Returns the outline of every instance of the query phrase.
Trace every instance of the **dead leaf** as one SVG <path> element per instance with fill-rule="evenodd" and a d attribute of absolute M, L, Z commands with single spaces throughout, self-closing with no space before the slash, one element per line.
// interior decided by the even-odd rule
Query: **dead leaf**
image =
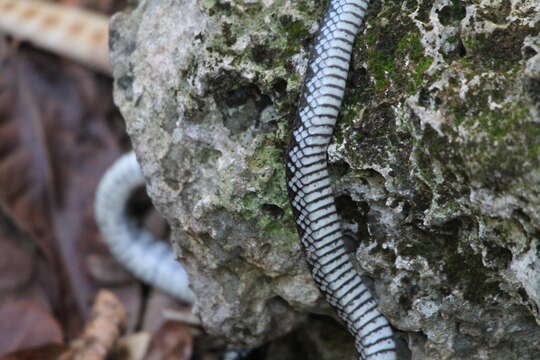
<path fill-rule="evenodd" d="M 154 289 L 149 295 L 142 324 L 142 330 L 153 333 L 159 330 L 166 321 L 163 315 L 164 310 L 168 309 L 180 311 L 182 310 L 191 312 L 190 308 L 185 306 L 180 305 L 178 301 L 169 295 Z"/>
<path fill-rule="evenodd" d="M 167 322 L 154 334 L 149 351 L 144 360 L 190 360 L 193 353 L 193 338 L 191 328 L 190 326 L 176 322 Z"/>
<path fill-rule="evenodd" d="M 124 306 L 127 314 L 126 329 L 127 333 L 133 332 L 137 328 L 140 323 L 141 310 L 143 306 L 143 290 L 141 285 L 137 283 L 131 283 L 128 285 L 120 286 L 116 286 L 109 289 L 118 297 Z"/>
<path fill-rule="evenodd" d="M 17 79 L 18 65 L 13 61 L 7 61 L 2 64 L 1 72 L 4 76 L 0 78 L 0 145 L 0 190 L 0 204 L 21 231 L 41 240 L 38 245 L 52 267 L 58 269 L 60 262 L 54 248 L 50 229 L 50 221 L 48 217 L 50 188 L 51 180 L 50 169 L 45 158 L 43 129 L 40 125 L 39 112 L 28 93 L 18 86 Z"/>
<path fill-rule="evenodd" d="M 108 167 L 122 152 L 119 145 L 125 135 L 118 137 L 117 130 L 109 125 L 113 120 L 122 123 L 112 103 L 111 81 L 95 75 L 79 66 L 67 63 L 60 72 L 52 57 L 43 55 L 34 50 L 22 49 L 7 57 L 0 65 L 0 204 L 7 214 L 23 232 L 29 234 L 44 256 L 47 265 L 39 275 L 49 293 L 54 308 L 68 326 L 70 334 L 81 327 L 82 319 L 88 312 L 88 307 L 98 288 L 89 275 L 85 259 L 91 253 L 106 253 L 106 247 L 102 244 L 93 216 L 93 205 L 95 188 L 101 176 Z M 135 285 L 132 295 L 139 296 L 138 289 Z"/>
<path fill-rule="evenodd" d="M 5 356 L 0 358 L 0 360 L 58 360 L 59 356 L 66 351 L 67 347 L 66 345 L 58 344 L 53 343 L 29 349 L 18 351 Z"/>
<path fill-rule="evenodd" d="M 125 0 L 58 0 L 58 2 L 67 5 L 88 8 L 107 14 L 112 14 L 115 12 L 125 8 L 127 1 Z"/>
<path fill-rule="evenodd" d="M 30 298 L 44 309 L 52 309 L 63 326 L 68 339 L 80 330 L 98 286 L 90 274 L 87 259 L 107 253 L 96 227 L 93 215 L 94 192 L 101 175 L 129 147 L 121 117 L 112 102 L 112 80 L 95 74 L 79 65 L 34 49 L 23 42 L 6 43 L 2 37 L 0 44 L 0 214 L 5 214 L 30 241 L 36 251 L 30 259 L 4 243 L 0 236 L 0 267 L 10 270 L 0 282 L 0 291 L 13 292 L 2 299 Z M 142 301 L 140 284 L 133 283 L 115 289 L 125 303 L 129 316 L 129 329 L 133 329 L 139 320 Z M 57 0 L 61 2 L 110 12 L 126 5 L 124 0 Z M 20 288 L 24 283 L 29 283 L 25 289 Z"/>
<path fill-rule="evenodd" d="M 93 279 L 102 285 L 114 286 L 121 285 L 134 281 L 133 276 L 115 260 L 112 256 L 103 254 L 91 254 L 86 257 L 87 267 Z"/>
<path fill-rule="evenodd" d="M 58 322 L 52 317 L 48 311 L 39 305 L 28 301 L 14 301 L 6 304 L 0 308 L 0 355 L 6 354 L 21 349 L 25 349 L 51 343 L 61 344 L 63 340 L 63 332 Z"/>
<path fill-rule="evenodd" d="M 17 244 L 16 240 L 12 237 L 2 233 L 0 225 L 0 275 L 0 294 L 6 294 L 21 288 L 30 282 L 32 278 L 34 266 L 33 263 L 34 255 L 30 248 L 24 249 L 21 245 Z"/>

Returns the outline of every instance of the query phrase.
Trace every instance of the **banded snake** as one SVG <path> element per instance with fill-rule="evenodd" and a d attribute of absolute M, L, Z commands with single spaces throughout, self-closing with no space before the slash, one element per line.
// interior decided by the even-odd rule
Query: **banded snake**
<path fill-rule="evenodd" d="M 286 167 L 289 194 L 302 245 L 314 279 L 329 302 L 337 311 L 355 337 L 355 344 L 361 359 L 372 360 L 390 360 L 396 358 L 392 331 L 386 319 L 376 308 L 376 302 L 354 268 L 347 252 L 327 169 L 326 151 L 332 135 L 343 97 L 354 39 L 362 23 L 368 4 L 366 0 L 331 0 L 321 24 L 308 66 L 289 149 Z M 173 260 L 171 247 L 153 240 L 150 234 L 136 227 L 123 214 L 123 206 L 134 187 L 142 185 L 143 179 L 133 154 L 129 154 L 120 159 L 104 178 L 96 200 L 98 222 L 107 233 L 109 245 L 117 258 L 139 277 L 189 303 L 193 302 L 193 295 L 188 286 L 184 268 Z M 0 0 L 0 9 L 4 14 L 0 23 L 0 28 L 52 50 L 75 58 L 107 73 L 111 70 L 102 50 L 96 59 L 94 48 L 103 49 L 103 35 L 107 22 L 77 10 L 66 9 L 37 1 L 22 2 L 10 0 Z M 66 41 L 61 28 L 76 29 L 68 24 L 88 24 L 91 18 L 88 41 L 84 39 L 85 31 L 71 37 L 76 41 Z M 107 188 L 119 182 L 127 181 L 128 186 L 111 197 Z M 152 258 L 158 253 L 168 259 L 158 264 Z M 126 246 L 134 238 L 139 239 L 142 246 Z M 178 279 L 173 287 L 167 279 L 172 273 Z M 115 202 L 112 209 L 100 214 L 100 208 L 110 208 L 111 202 Z M 39 25 L 55 25 L 44 31 L 39 29 Z M 151 267 L 135 266 L 134 259 Z M 119 222 L 112 227 L 111 219 Z"/>
<path fill-rule="evenodd" d="M 361 360 L 395 360 L 396 356 L 393 332 L 386 318 L 377 309 L 377 303 L 355 269 L 346 246 L 341 223 L 338 216 L 327 164 L 327 151 L 344 95 L 354 39 L 359 30 L 369 3 L 364 0 L 331 0 L 320 26 L 308 65 L 287 156 L 286 170 L 289 195 L 302 245 L 312 276 L 329 303 L 336 309 L 339 317 L 346 323 L 349 330 L 355 338 L 355 345 Z"/>

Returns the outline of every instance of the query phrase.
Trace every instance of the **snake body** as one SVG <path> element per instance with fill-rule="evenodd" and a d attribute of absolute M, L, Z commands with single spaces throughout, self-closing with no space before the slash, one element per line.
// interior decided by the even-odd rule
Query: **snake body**
<path fill-rule="evenodd" d="M 377 309 L 377 303 L 354 267 L 344 240 L 344 235 L 336 209 L 335 200 L 327 166 L 327 150 L 335 125 L 345 90 L 354 39 L 362 23 L 368 4 L 366 0 L 331 0 L 322 21 L 309 62 L 287 156 L 286 172 L 289 196 L 303 249 L 313 277 L 319 288 L 355 337 L 355 346 L 360 358 L 366 360 L 395 360 L 396 354 L 393 332 L 386 318 Z"/>
<path fill-rule="evenodd" d="M 102 178 L 96 191 L 95 208 L 96 221 L 103 236 L 112 254 L 121 263 L 138 278 L 183 301 L 190 304 L 194 302 L 195 297 L 189 286 L 188 275 L 181 264 L 175 260 L 174 252 L 168 244 L 161 241 L 157 241 L 152 234 L 138 226 L 126 213 L 126 205 L 133 192 L 138 188 L 144 185 L 144 179 L 134 153 L 130 152 L 118 159 Z"/>
<path fill-rule="evenodd" d="M 378 311 L 376 302 L 354 268 L 344 242 L 327 168 L 327 150 L 334 128 L 344 92 L 354 38 L 359 30 L 368 5 L 366 0 L 331 0 L 317 36 L 308 67 L 289 150 L 286 168 L 289 194 L 302 244 L 315 281 L 355 337 L 355 345 L 362 360 L 396 360 L 392 330 L 384 316 Z M 119 160 L 102 179 L 96 195 L 96 218 L 113 255 L 139 278 L 189 303 L 194 302 L 194 296 L 188 286 L 187 274 L 181 264 L 175 261 L 172 249 L 164 243 L 156 241 L 151 234 L 138 227 L 125 215 L 125 206 L 131 193 L 144 182 L 134 154 L 130 153 Z M 26 39 L 49 50 L 74 58 L 110 74 L 110 69 L 107 56 L 107 19 L 90 13 L 39 1 L 0 0 L 0 29 L 18 38 Z"/>

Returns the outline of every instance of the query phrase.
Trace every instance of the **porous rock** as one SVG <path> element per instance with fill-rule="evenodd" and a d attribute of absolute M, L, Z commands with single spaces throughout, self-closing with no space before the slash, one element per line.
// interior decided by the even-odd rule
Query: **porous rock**
<path fill-rule="evenodd" d="M 329 156 L 342 218 L 357 225 L 359 242 L 356 254 L 359 267 L 372 281 L 381 307 L 410 349 L 402 354 L 403 359 L 536 359 L 540 351 L 540 261 L 538 249 L 540 239 L 540 3 L 536 0 L 492 1 L 406 0 L 372 2 L 365 28 L 356 42 L 348 89 Z M 133 12 L 116 15 L 111 24 L 112 59 L 115 79 L 115 99 L 124 115 L 154 203 L 170 223 L 198 299 L 196 306 L 206 328 L 239 344 L 252 346 L 280 336 L 304 320 L 307 312 L 330 313 L 309 276 L 302 257 L 285 188 L 283 156 L 307 58 L 325 2 L 311 1 L 141 0 Z"/>

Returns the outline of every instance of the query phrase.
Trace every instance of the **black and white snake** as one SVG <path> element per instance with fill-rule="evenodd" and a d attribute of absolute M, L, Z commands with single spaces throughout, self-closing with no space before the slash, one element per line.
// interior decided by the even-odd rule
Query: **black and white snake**
<path fill-rule="evenodd" d="M 346 246 L 340 220 L 337 213 L 333 191 L 327 166 L 327 149 L 332 136 L 345 90 L 354 39 L 362 23 L 368 4 L 366 0 L 331 0 L 320 27 L 308 66 L 287 156 L 286 172 L 289 195 L 302 245 L 313 277 L 319 288 L 355 337 L 355 344 L 361 360 L 392 360 L 397 359 L 392 329 L 386 318 L 377 309 L 377 303 L 355 269 Z"/>
<path fill-rule="evenodd" d="M 327 148 L 331 139 L 345 89 L 354 38 L 359 30 L 368 5 L 367 0 L 331 0 L 318 32 L 306 74 L 286 164 L 289 193 L 302 244 L 314 279 L 329 302 L 337 311 L 355 337 L 356 347 L 362 360 L 387 360 L 396 359 L 392 330 L 387 320 L 377 309 L 377 305 L 370 292 L 354 268 L 345 244 L 327 168 Z M 96 206 L 97 218 L 114 255 L 139 277 L 189 303 L 193 302 L 194 296 L 188 286 L 187 274 L 181 265 L 175 261 L 171 248 L 161 242 L 156 242 L 150 234 L 135 226 L 124 214 L 124 206 L 134 188 L 144 183 L 134 155 L 130 154 L 120 160 L 104 178 L 97 193 Z M 1 28 L 18 37 L 25 38 L 58 52 L 71 56 L 105 70 L 109 69 L 107 60 L 92 60 L 92 54 L 106 52 L 106 46 L 101 45 L 100 51 L 80 49 L 68 41 L 74 36 L 58 36 L 76 25 L 87 30 L 79 33 L 94 41 L 91 45 L 96 46 L 96 39 L 106 38 L 106 20 L 74 10 L 35 1 L 0 0 Z M 40 24 L 49 24 L 45 29 L 38 28 Z M 81 40 L 76 45 L 87 43 Z"/>
<path fill-rule="evenodd" d="M 359 30 L 368 5 L 365 0 L 332 0 L 329 5 L 320 27 L 308 66 L 288 154 L 288 160 L 286 165 L 289 194 L 302 244 L 314 279 L 330 304 L 337 309 L 338 315 L 344 320 L 355 339 L 356 348 L 362 360 L 395 360 L 396 355 L 392 329 L 386 319 L 377 309 L 377 303 L 355 269 L 345 244 L 327 168 L 327 150 L 340 108 L 345 89 L 354 38 Z M 111 230 L 108 241 L 112 251 L 119 260 L 140 278 L 188 302 L 193 302 L 193 295 L 187 287 L 187 278 L 181 265 L 173 261 L 171 249 L 162 243 L 151 241 L 150 235 L 132 225 L 123 214 L 128 195 L 135 187 L 143 184 L 143 179 L 134 155 L 130 154 L 119 160 L 103 179 L 97 194 L 96 205 L 98 222 L 101 228 Z M 132 243 L 137 238 L 145 241 Z M 122 189 L 111 192 L 108 188 Z M 105 209 L 101 215 L 99 209 Z"/>

